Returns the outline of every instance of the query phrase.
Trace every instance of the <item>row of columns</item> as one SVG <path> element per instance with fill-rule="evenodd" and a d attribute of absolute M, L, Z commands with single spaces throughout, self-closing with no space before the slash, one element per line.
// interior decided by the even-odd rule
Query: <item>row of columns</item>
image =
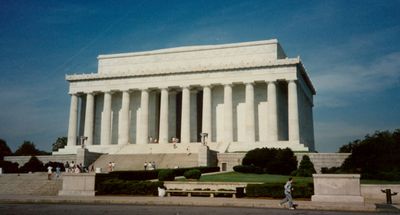
<path fill-rule="evenodd" d="M 289 141 L 299 141 L 299 124 L 298 109 L 297 86 L 297 82 L 293 80 L 288 82 L 288 119 Z M 268 136 L 271 141 L 278 141 L 278 113 L 276 82 L 267 82 L 268 114 Z M 246 113 L 245 128 L 247 141 L 251 143 L 256 141 L 255 126 L 254 83 L 245 83 L 245 101 Z M 223 138 L 224 142 L 233 142 L 233 110 L 232 87 L 231 83 L 224 85 L 224 131 Z M 148 124 L 149 112 L 149 93 L 147 89 L 141 90 L 140 121 L 140 126 L 138 129 L 137 144 L 148 144 L 149 122 Z M 129 91 L 122 91 L 122 100 L 121 114 L 119 122 L 118 143 L 121 145 L 129 143 L 129 113 L 130 95 Z M 101 141 L 100 145 L 111 145 L 111 110 L 112 92 L 105 92 L 101 124 Z M 190 88 L 186 85 L 182 90 L 181 134 L 181 142 L 186 143 L 190 143 Z M 163 144 L 168 142 L 168 136 L 169 126 L 168 122 L 169 106 L 169 93 L 167 88 L 161 88 L 160 116 L 159 137 L 159 143 Z M 212 136 L 212 92 L 210 86 L 203 86 L 202 132 Z M 88 93 L 86 102 L 85 117 L 84 134 L 87 138 L 86 145 L 93 145 L 94 113 L 94 93 Z M 72 94 L 71 98 L 70 115 L 68 131 L 68 146 L 72 146 L 76 145 L 78 114 L 78 94 Z"/>

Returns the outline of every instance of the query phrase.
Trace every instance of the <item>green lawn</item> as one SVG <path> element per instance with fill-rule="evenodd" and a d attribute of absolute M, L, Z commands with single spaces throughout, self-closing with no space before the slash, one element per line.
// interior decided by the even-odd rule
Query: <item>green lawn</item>
<path fill-rule="evenodd" d="M 361 179 L 360 183 L 363 184 L 400 184 L 400 181 L 391 181 L 379 180 L 365 179 Z"/>
<path fill-rule="evenodd" d="M 210 175 L 202 175 L 199 181 L 208 182 L 251 182 L 272 183 L 285 183 L 290 176 L 281 175 L 261 174 L 249 174 L 234 172 L 227 172 L 218 174 Z M 400 181 L 394 181 L 372 180 L 368 180 L 362 179 L 360 184 L 400 184 Z M 294 177 L 294 182 L 299 184 L 306 183 L 312 183 L 313 181 L 312 177 Z M 179 179 L 179 181 L 185 181 L 185 179 Z"/>
<path fill-rule="evenodd" d="M 288 179 L 290 176 L 281 175 L 261 174 L 247 174 L 235 172 L 227 172 L 225 173 L 218 174 L 212 175 L 205 175 L 201 176 L 200 181 L 205 181 L 210 182 L 208 181 L 217 182 L 259 182 L 266 183 L 264 182 L 271 183 L 285 183 Z M 312 178 L 310 177 L 293 177 L 295 182 L 302 183 L 312 182 Z"/>

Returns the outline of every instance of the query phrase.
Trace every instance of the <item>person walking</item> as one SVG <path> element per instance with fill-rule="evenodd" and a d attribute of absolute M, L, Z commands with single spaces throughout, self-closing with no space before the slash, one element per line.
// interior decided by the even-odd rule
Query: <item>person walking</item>
<path fill-rule="evenodd" d="M 288 203 L 289 209 L 293 210 L 294 209 L 295 209 L 293 202 L 292 196 L 291 193 L 293 190 L 292 186 L 293 180 L 294 179 L 290 177 L 284 186 L 284 190 L 285 198 L 278 204 L 281 206 L 286 203 Z"/>

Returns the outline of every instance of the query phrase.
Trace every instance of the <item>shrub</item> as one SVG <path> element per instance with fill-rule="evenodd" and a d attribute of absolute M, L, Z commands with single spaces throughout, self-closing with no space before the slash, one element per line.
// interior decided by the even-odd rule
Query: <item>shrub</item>
<path fill-rule="evenodd" d="M 282 198 L 285 196 L 284 193 L 284 184 L 282 183 L 266 183 L 262 184 L 248 184 L 246 187 L 246 195 L 250 197 L 265 197 L 278 198 Z M 309 183 L 305 184 L 293 184 L 294 189 L 292 195 L 292 197 L 297 198 L 310 198 L 313 194 L 314 190 L 313 189 L 313 185 L 312 183 Z"/>
<path fill-rule="evenodd" d="M 252 165 L 238 165 L 233 167 L 234 171 L 242 173 L 249 173 L 262 174 L 263 172 L 263 170 L 259 167 Z"/>
<path fill-rule="evenodd" d="M 160 170 L 158 174 L 158 180 L 161 181 L 174 181 L 175 177 L 175 173 L 174 170 L 170 169 L 162 169 L 164 170 Z"/>
<path fill-rule="evenodd" d="M 246 154 L 242 162 L 243 165 L 253 165 L 260 168 L 265 172 L 271 174 L 278 174 L 289 175 L 293 171 L 297 169 L 297 160 L 292 150 L 288 148 L 284 149 L 268 148 L 256 148 L 246 153 Z"/>
<path fill-rule="evenodd" d="M 196 180 L 200 179 L 201 175 L 201 174 L 200 170 L 196 169 L 191 169 L 193 170 L 188 170 L 184 173 L 184 177 L 187 179 L 198 179 Z"/>
<path fill-rule="evenodd" d="M 183 168 L 173 169 L 175 174 L 175 176 L 183 176 L 185 172 L 192 169 L 196 169 L 200 170 L 201 173 L 218 172 L 219 172 L 220 168 L 218 167 L 190 167 L 188 168 Z"/>
<path fill-rule="evenodd" d="M 45 172 L 46 170 L 43 164 L 36 156 L 32 156 L 28 162 L 23 165 L 20 169 L 20 172 L 24 173 L 31 172 Z"/>
<path fill-rule="evenodd" d="M 112 194 L 136 195 L 150 195 L 157 196 L 158 191 L 157 188 L 163 186 L 162 182 L 139 181 L 131 181 L 116 179 L 109 179 L 97 184 L 96 188 L 97 194 L 101 195 Z"/>
<path fill-rule="evenodd" d="M 16 163 L 13 162 L 0 160 L 0 168 L 2 168 L 3 173 L 18 173 L 19 171 L 18 167 L 19 165 L 20 164 Z"/>
<path fill-rule="evenodd" d="M 309 157 L 310 156 L 304 155 L 300 163 L 298 170 L 294 171 L 293 176 L 311 177 L 312 175 L 312 174 L 316 173 L 314 166 Z"/>

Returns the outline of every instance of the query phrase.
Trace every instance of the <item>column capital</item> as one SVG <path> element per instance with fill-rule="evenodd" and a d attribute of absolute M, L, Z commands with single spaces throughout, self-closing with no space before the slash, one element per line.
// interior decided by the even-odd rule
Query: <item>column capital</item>
<path fill-rule="evenodd" d="M 211 89 L 213 86 L 210 84 L 205 84 L 201 85 L 201 87 L 206 88 L 207 87 Z"/>
<path fill-rule="evenodd" d="M 277 82 L 277 80 L 266 80 L 265 82 L 268 84 L 272 83 L 276 84 Z"/>
<path fill-rule="evenodd" d="M 296 79 L 287 79 L 286 81 L 289 83 L 296 83 L 299 81 Z"/>
<path fill-rule="evenodd" d="M 130 89 L 124 89 L 120 91 L 122 92 L 126 92 L 130 93 L 134 90 Z"/>
<path fill-rule="evenodd" d="M 189 89 L 190 91 L 191 87 L 190 85 L 181 85 L 180 88 L 185 89 Z"/>
<path fill-rule="evenodd" d="M 251 82 L 249 81 L 245 81 L 247 82 L 242 82 L 246 85 L 254 85 L 255 84 L 252 80 Z"/>
<path fill-rule="evenodd" d="M 230 87 L 234 86 L 233 85 L 233 83 L 223 83 L 222 85 L 225 87 L 229 86 Z"/>
<path fill-rule="evenodd" d="M 94 96 L 99 94 L 102 92 L 96 91 L 90 91 L 85 93 L 86 95 L 90 95 Z"/>
<path fill-rule="evenodd" d="M 112 90 L 108 91 L 102 91 L 102 93 L 106 94 L 110 94 L 110 95 L 114 93 L 116 91 L 110 91 Z"/>

